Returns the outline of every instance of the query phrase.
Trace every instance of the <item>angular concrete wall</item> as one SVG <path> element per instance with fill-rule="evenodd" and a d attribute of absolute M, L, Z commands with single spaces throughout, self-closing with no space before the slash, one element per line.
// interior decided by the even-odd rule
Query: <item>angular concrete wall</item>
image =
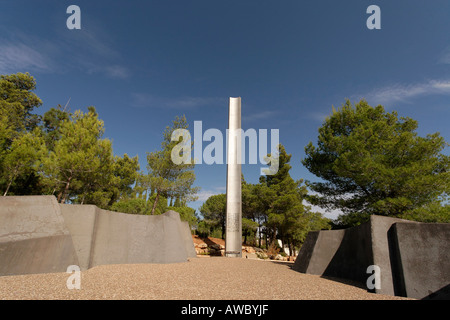
<path fill-rule="evenodd" d="M 178 213 L 173 211 L 157 216 L 146 216 L 107 211 L 92 205 L 59 205 L 54 196 L 22 196 L 18 197 L 0 197 L 0 275 L 54 272 L 66 272 L 68 265 L 78 265 L 83 270 L 102 264 L 145 263 L 170 263 L 187 261 L 187 257 L 195 257 L 195 251 L 188 224 L 181 221 Z"/>
<path fill-rule="evenodd" d="M 357 227 L 341 230 L 318 231 L 309 233 L 292 268 L 300 272 L 352 280 L 366 287 L 366 282 L 371 273 L 366 273 L 369 265 L 377 265 L 380 269 L 380 289 L 373 289 L 377 293 L 422 298 L 444 287 L 450 283 L 450 264 L 449 251 L 450 239 L 449 232 L 450 224 L 431 224 L 419 223 L 400 219 L 378 216 L 371 216 L 370 221 Z"/>
<path fill-rule="evenodd" d="M 365 286 L 369 274 L 366 273 L 368 266 L 373 265 L 378 265 L 383 271 L 380 278 L 381 285 L 381 289 L 374 289 L 378 293 L 394 295 L 388 246 L 388 237 L 387 233 L 392 224 L 404 220 L 386 217 L 376 216 L 371 216 L 369 222 L 353 228 L 338 230 L 326 230 L 308 234 L 307 239 L 302 247 L 294 265 L 294 269 L 301 272 L 332 277 L 336 277 L 356 281 Z M 308 241 L 315 242 L 307 244 Z M 303 266 L 308 265 L 306 269 Z"/>
<path fill-rule="evenodd" d="M 396 295 L 422 299 L 427 297 L 439 291 L 439 299 L 450 299 L 450 293 L 448 289 L 450 284 L 450 224 L 433 224 L 421 223 L 419 224 L 395 223 L 390 231 L 392 242 L 393 257 L 392 261 L 394 273 L 394 286 Z"/>
<path fill-rule="evenodd" d="M 78 260 L 69 231 L 60 213 L 59 206 L 54 196 L 31 196 L 27 197 L 1 197 L 0 202 L 0 275 L 9 275 L 54 272 L 66 272 L 68 265 L 78 265 Z"/>
<path fill-rule="evenodd" d="M 170 263 L 187 261 L 187 257 L 194 257 L 188 247 L 194 248 L 192 238 L 188 239 L 185 237 L 186 229 L 177 212 L 169 211 L 161 215 L 135 215 L 103 210 L 91 205 L 61 205 L 62 214 L 69 228 L 80 263 L 81 270 L 87 269 L 97 265 L 111 264 L 136 263 Z"/>
<path fill-rule="evenodd" d="M 191 230 L 188 222 L 186 221 L 181 221 L 181 234 L 183 238 L 183 241 L 185 245 L 185 248 L 188 258 L 192 258 L 197 256 L 195 249 L 194 243 L 192 239 Z"/>
<path fill-rule="evenodd" d="M 362 224 L 362 225 L 346 230 L 345 229 L 342 235 L 342 230 L 338 230 L 339 237 L 341 241 L 328 265 L 324 271 L 323 275 L 330 277 L 339 277 L 352 280 L 364 284 L 367 277 L 366 271 L 368 266 L 373 264 L 373 253 L 370 243 L 372 239 L 370 224 Z M 320 244 L 323 246 L 327 246 L 328 242 L 324 241 Z M 337 241 L 333 245 L 335 248 Z"/>
<path fill-rule="evenodd" d="M 97 213 L 100 209 L 93 205 L 79 205 L 61 204 L 60 208 L 63 218 L 70 232 L 78 260 L 79 261 L 78 265 L 83 271 L 91 267 L 90 257 L 93 248 L 92 245 L 95 231 L 94 229 Z"/>
<path fill-rule="evenodd" d="M 336 253 L 342 241 L 345 231 L 346 230 L 327 230 L 325 231 L 319 231 L 309 232 L 305 241 L 299 253 L 294 265 L 295 270 L 305 273 L 319 275 L 323 275 L 328 266 Z"/>

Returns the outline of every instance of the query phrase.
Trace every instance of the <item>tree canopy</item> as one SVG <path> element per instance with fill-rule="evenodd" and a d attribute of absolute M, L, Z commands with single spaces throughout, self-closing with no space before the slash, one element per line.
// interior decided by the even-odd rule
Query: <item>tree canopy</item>
<path fill-rule="evenodd" d="M 206 224 L 210 225 L 212 228 L 219 227 L 221 231 L 221 237 L 223 240 L 225 235 L 226 213 L 226 194 L 219 194 L 217 195 L 213 195 L 208 198 L 199 209 L 201 213 Z"/>
<path fill-rule="evenodd" d="M 327 118 L 319 129 L 317 147 L 310 142 L 305 148 L 306 156 L 301 162 L 311 172 L 324 181 L 322 182 L 312 182 L 308 185 L 316 194 L 309 199 L 314 203 L 326 208 L 341 209 L 348 217 L 340 217 L 342 224 L 357 224 L 365 220 L 372 214 L 399 217 L 405 217 L 408 213 L 440 200 L 449 192 L 449 157 L 441 153 L 446 143 L 439 133 L 428 134 L 425 138 L 417 135 L 418 122 L 408 117 L 399 117 L 396 111 L 386 112 L 383 106 L 372 107 L 363 99 L 353 107 L 348 99 L 339 110 L 333 109 L 333 113 Z"/>
<path fill-rule="evenodd" d="M 185 116 L 181 117 L 177 117 L 173 122 L 172 127 L 167 126 L 163 134 L 163 140 L 161 144 L 161 150 L 155 151 L 147 154 L 147 164 L 148 173 L 147 180 L 153 191 L 156 192 L 156 200 L 154 205 L 155 209 L 161 194 L 166 197 L 182 199 L 183 202 L 190 201 L 194 201 L 199 188 L 192 186 L 195 181 L 194 164 L 185 163 L 177 164 L 172 160 L 172 149 L 177 145 L 178 141 L 172 141 L 172 133 L 177 129 L 187 129 L 188 127 Z M 152 214 L 154 213 L 154 209 L 152 209 Z"/>
<path fill-rule="evenodd" d="M 141 173 L 138 156 L 132 157 L 126 154 L 122 156 L 114 155 L 111 140 L 102 137 L 105 131 L 104 122 L 100 119 L 95 107 L 89 106 L 87 112 L 77 110 L 73 113 L 66 107 L 59 105 L 50 109 L 41 116 L 33 113 L 36 108 L 42 105 L 41 99 L 33 92 L 36 88 L 36 81 L 30 74 L 17 74 L 0 76 L 0 187 L 3 195 L 54 194 L 60 203 L 94 204 L 102 208 L 136 214 L 162 214 L 168 210 L 168 197 L 175 201 L 175 208 L 185 220 L 192 225 L 196 224 L 195 210 L 187 207 L 186 203 L 194 199 L 198 188 L 191 187 L 196 178 L 190 165 L 174 165 L 170 160 L 170 151 L 176 143 L 171 141 L 171 133 L 177 128 L 187 128 L 186 117 L 177 117 L 173 123 L 174 127 L 167 127 L 164 133 L 161 151 L 148 154 L 148 174 Z"/>

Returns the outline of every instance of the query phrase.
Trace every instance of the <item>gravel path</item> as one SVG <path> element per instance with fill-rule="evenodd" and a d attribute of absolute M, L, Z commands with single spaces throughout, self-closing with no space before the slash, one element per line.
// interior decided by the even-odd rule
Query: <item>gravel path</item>
<path fill-rule="evenodd" d="M 312 275 L 302 274 L 291 269 L 292 264 L 257 260 L 214 257 L 210 258 L 194 258 L 184 263 L 160 264 L 107 265 L 97 267 L 81 272 L 81 290 L 67 289 L 66 282 L 70 274 L 64 273 L 40 274 L 0 277 L 0 299 L 106 299 L 110 300 L 121 299 L 196 300 L 291 300 L 314 299 L 403 299 L 396 297 L 369 293 L 364 289 Z"/>

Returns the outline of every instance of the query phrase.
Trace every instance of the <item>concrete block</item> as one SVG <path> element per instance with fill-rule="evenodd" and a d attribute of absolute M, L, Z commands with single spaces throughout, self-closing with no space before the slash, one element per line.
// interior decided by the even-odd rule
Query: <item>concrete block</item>
<path fill-rule="evenodd" d="M 371 216 L 370 221 L 357 227 L 340 230 L 334 230 L 318 231 L 309 233 L 292 268 L 300 272 L 357 281 L 360 285 L 365 287 L 367 279 L 373 273 L 367 274 L 367 268 L 371 265 L 377 265 L 380 270 L 380 289 L 373 289 L 373 292 L 390 295 L 399 295 L 417 298 L 444 296 L 449 293 L 448 285 L 450 281 L 450 224 L 439 224 L 421 223 L 405 220 L 380 216 Z"/>
<path fill-rule="evenodd" d="M 0 198 L 0 275 L 9 275 L 54 272 L 66 272 L 68 265 L 79 265 L 78 260 L 69 230 L 66 226 L 55 197 L 51 196 L 11 196 Z"/>
<path fill-rule="evenodd" d="M 78 256 L 79 266 L 81 270 L 85 270 L 91 267 L 90 260 L 93 247 L 92 246 L 94 235 L 95 226 L 98 208 L 93 205 L 83 205 L 61 204 L 60 209 L 65 222 L 71 234 L 77 256 Z"/>
<path fill-rule="evenodd" d="M 406 223 L 395 223 L 390 231 L 392 239 L 393 260 L 394 282 L 395 294 L 397 295 L 421 299 L 429 297 L 447 298 L 450 299 L 449 291 L 450 279 L 450 224 L 418 223 L 414 224 Z"/>
<path fill-rule="evenodd" d="M 186 221 L 181 221 L 181 234 L 183 238 L 183 243 L 185 244 L 185 248 L 188 258 L 192 258 L 196 257 L 196 253 L 194 243 L 192 239 L 191 230 L 188 222 Z"/>
<path fill-rule="evenodd" d="M 389 240 L 388 231 L 395 222 L 416 223 L 411 221 L 395 218 L 380 216 L 371 216 L 370 220 L 372 240 L 373 264 L 378 266 L 380 269 L 380 289 L 373 289 L 377 293 L 391 295 L 395 295 L 393 283 L 393 279 L 390 254 Z"/>
<path fill-rule="evenodd" d="M 196 257 L 195 250 L 188 223 L 181 222 L 178 212 L 168 211 L 162 215 L 148 216 L 128 214 L 104 210 L 92 205 L 57 204 L 55 196 L 23 196 L 19 197 L 0 197 L 0 275 L 52 272 L 66 272 L 68 265 L 78 265 L 82 271 L 97 265 L 112 264 L 157 263 L 171 263 L 187 261 L 187 257 Z"/>
<path fill-rule="evenodd" d="M 8 242 L 59 235 L 69 235 L 69 232 L 65 225 L 63 217 L 61 216 L 59 206 L 54 196 L 9 196 L 0 198 L 0 242 Z"/>
<path fill-rule="evenodd" d="M 183 261 L 187 261 L 188 253 L 187 255 L 186 246 L 183 237 L 183 233 L 179 213 L 173 211 L 169 211 L 161 215 L 165 218 L 163 219 L 164 225 L 164 233 L 163 235 L 164 239 L 163 248 L 164 257 L 167 263 L 176 262 L 181 262 L 179 257 L 183 257 Z M 193 242 L 191 237 L 192 244 Z"/>
<path fill-rule="evenodd" d="M 311 270 L 309 272 L 308 269 L 314 250 L 317 240 L 320 234 L 320 231 L 313 231 L 308 233 L 299 253 L 294 262 L 293 269 L 299 272 L 305 273 L 318 274 Z M 323 271 L 318 273 L 319 274 L 323 274 Z M 327 261 L 325 265 L 328 265 Z M 330 258 L 328 261 L 332 259 Z"/>
<path fill-rule="evenodd" d="M 337 230 L 334 233 L 338 235 L 333 237 L 333 242 L 327 241 L 325 240 L 318 244 L 322 247 L 329 246 L 337 248 L 328 265 L 324 271 L 322 276 L 335 277 L 352 280 L 364 285 L 368 276 L 366 272 L 368 266 L 373 264 L 373 255 L 371 245 L 371 241 L 370 222 L 356 227 L 343 230 Z M 329 231 L 326 233 L 330 233 L 334 231 Z M 341 238 L 340 244 L 338 243 Z"/>
<path fill-rule="evenodd" d="M 294 264 L 293 269 L 301 272 L 329 277 L 334 277 L 352 280 L 364 284 L 367 277 L 366 271 L 368 266 L 373 264 L 372 250 L 370 245 L 371 235 L 370 222 L 356 227 L 347 229 L 318 231 L 308 234 L 307 239 L 302 247 Z"/>
<path fill-rule="evenodd" d="M 0 276 L 43 273 L 62 272 L 66 272 L 68 266 L 73 265 L 79 265 L 70 235 L 56 235 L 9 242 L 4 242 L 0 243 Z"/>
<path fill-rule="evenodd" d="M 155 263 L 164 263 L 183 262 L 187 260 L 186 245 L 181 236 L 181 221 L 177 212 L 151 216 L 128 214 L 103 210 L 93 206 L 77 205 L 68 210 L 62 208 L 72 233 L 77 252 L 81 254 L 82 268 L 90 268 L 97 265 L 114 264 Z M 83 223 L 72 223 L 76 216 L 80 219 L 87 218 Z"/>

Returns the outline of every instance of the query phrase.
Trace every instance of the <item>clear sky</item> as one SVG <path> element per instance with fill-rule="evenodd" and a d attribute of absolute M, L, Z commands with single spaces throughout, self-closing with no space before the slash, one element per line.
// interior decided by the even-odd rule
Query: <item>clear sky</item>
<path fill-rule="evenodd" d="M 280 141 L 291 155 L 292 175 L 294 179 L 317 180 L 300 164 L 308 141 L 317 142 L 317 130 L 333 106 L 340 107 L 348 97 L 353 103 L 364 97 L 372 105 L 383 104 L 388 111 L 397 110 L 400 116 L 408 116 L 419 121 L 419 135 L 438 132 L 450 143 L 450 1 L 374 0 L 309 1 L 293 0 L 236 0 L 82 1 L 45 1 L 0 0 L 0 74 L 30 72 L 37 80 L 37 94 L 45 104 L 36 111 L 42 114 L 50 108 L 69 102 L 71 112 L 94 104 L 106 128 L 105 136 L 113 141 L 114 154 L 139 156 L 142 170 L 146 170 L 146 153 L 159 149 L 163 130 L 178 115 L 185 114 L 192 130 L 194 121 L 203 121 L 203 129 L 216 128 L 226 132 L 229 97 L 242 97 L 242 125 L 244 129 L 279 129 Z M 196 165 L 196 185 L 202 188 L 197 202 L 190 204 L 196 208 L 210 195 L 225 192 L 226 165 Z M 68 5 L 77 4 L 81 10 L 81 30 L 69 30 L 66 25 Z M 369 30 L 366 25 L 368 5 L 377 4 L 381 10 L 381 30 Z M 244 165 L 243 172 L 247 182 L 257 183 L 261 165 Z"/>

